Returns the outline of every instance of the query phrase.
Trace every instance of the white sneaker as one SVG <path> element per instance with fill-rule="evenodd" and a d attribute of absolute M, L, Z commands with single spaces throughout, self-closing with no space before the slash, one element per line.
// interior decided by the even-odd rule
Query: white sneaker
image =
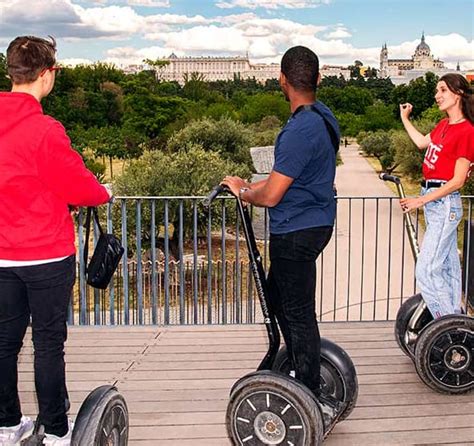
<path fill-rule="evenodd" d="M 69 428 L 67 434 L 62 437 L 58 437 L 55 435 L 45 433 L 45 437 L 43 440 L 43 445 L 58 446 L 70 446 L 72 438 L 72 434 L 74 427 L 74 422 L 71 420 L 68 421 L 69 424 Z"/>
<path fill-rule="evenodd" d="M 34 422 L 30 418 L 26 417 L 22 417 L 20 424 L 10 427 L 0 427 L 0 446 L 19 446 L 21 441 L 27 438 L 32 435 L 34 428 Z"/>

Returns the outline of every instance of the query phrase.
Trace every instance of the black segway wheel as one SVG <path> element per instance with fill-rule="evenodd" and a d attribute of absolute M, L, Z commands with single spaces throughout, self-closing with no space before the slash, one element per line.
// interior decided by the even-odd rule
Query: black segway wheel
<path fill-rule="evenodd" d="M 321 338 L 321 367 L 320 371 L 321 385 L 322 392 L 346 404 L 346 405 L 339 418 L 341 421 L 349 416 L 355 407 L 358 395 L 358 385 L 357 374 L 353 363 L 350 357 L 345 350 L 333 342 L 325 338 Z M 274 370 L 294 377 L 294 371 L 289 360 L 286 347 L 284 346 L 279 351 L 274 362 L 273 369 Z"/>
<path fill-rule="evenodd" d="M 83 403 L 80 409 L 76 419 L 71 442 L 71 446 L 126 446 L 128 442 L 128 427 L 129 423 L 127 406 L 124 399 L 114 386 L 106 385 L 97 388 L 91 392 Z"/>
<path fill-rule="evenodd" d="M 417 372 L 423 382 L 433 389 L 441 393 L 460 394 L 469 392 L 474 389 L 474 318 L 462 315 L 448 315 L 433 322 L 420 334 L 415 351 L 415 363 Z"/>
<path fill-rule="evenodd" d="M 322 443 L 324 432 L 323 420 L 319 407 L 310 391 L 304 386 L 286 376 L 268 371 L 258 371 L 245 376 L 234 385 L 226 412 L 226 423 L 228 434 L 234 446 L 290 445 L 309 446 L 317 446 Z"/>
<path fill-rule="evenodd" d="M 395 338 L 401 350 L 412 359 L 414 358 L 415 345 L 419 334 L 426 325 L 433 320 L 432 316 L 428 309 L 425 310 L 413 330 L 408 333 L 408 328 L 409 322 L 416 309 L 421 303 L 423 299 L 420 293 L 410 297 L 400 306 L 400 307 L 397 313 L 395 328 Z"/>

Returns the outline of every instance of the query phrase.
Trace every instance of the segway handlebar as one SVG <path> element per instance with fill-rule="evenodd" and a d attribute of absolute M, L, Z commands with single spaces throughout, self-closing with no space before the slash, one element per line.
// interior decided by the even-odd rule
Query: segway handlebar
<path fill-rule="evenodd" d="M 210 207 L 210 206 L 216 197 L 223 192 L 227 190 L 228 190 L 226 186 L 220 184 L 216 186 L 215 186 L 209 194 L 204 200 L 203 198 L 203 203 L 205 207 Z"/>
<path fill-rule="evenodd" d="M 384 181 L 388 181 L 392 182 L 396 184 L 400 184 L 401 182 L 400 178 L 396 177 L 397 176 L 390 175 L 386 173 L 381 173 L 379 176 L 380 179 Z"/>
<path fill-rule="evenodd" d="M 405 226 L 409 239 L 410 245 L 415 261 L 418 257 L 420 251 L 414 226 L 409 213 L 405 212 L 403 215 Z M 399 177 L 387 174 L 388 173 L 382 173 L 378 176 L 381 180 L 386 181 L 393 182 L 396 186 L 399 196 L 402 199 L 406 197 L 404 190 L 403 185 Z"/>

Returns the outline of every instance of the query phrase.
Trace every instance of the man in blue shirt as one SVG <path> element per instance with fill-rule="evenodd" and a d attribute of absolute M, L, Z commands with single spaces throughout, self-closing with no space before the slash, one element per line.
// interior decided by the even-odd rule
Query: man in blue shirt
<path fill-rule="evenodd" d="M 316 101 L 316 89 L 320 79 L 318 56 L 306 47 L 298 46 L 290 49 L 284 54 L 281 63 L 280 86 L 290 104 L 292 115 L 278 136 L 275 145 L 275 163 L 268 179 L 251 184 L 238 177 L 226 177 L 222 182 L 244 201 L 255 205 L 269 208 L 270 222 L 270 256 L 271 264 L 268 276 L 269 298 L 278 320 L 297 379 L 303 382 L 321 401 L 320 378 L 320 339 L 315 310 L 316 260 L 331 238 L 335 216 L 334 184 L 337 146 L 339 139 L 339 129 L 335 117 L 325 105 Z M 335 402 L 330 401 L 329 405 L 338 410 Z"/>

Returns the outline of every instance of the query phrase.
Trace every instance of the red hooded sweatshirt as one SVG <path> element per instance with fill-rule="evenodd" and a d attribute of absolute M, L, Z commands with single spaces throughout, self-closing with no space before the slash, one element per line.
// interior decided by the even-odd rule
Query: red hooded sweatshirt
<path fill-rule="evenodd" d="M 74 225 L 68 206 L 95 206 L 109 202 L 108 192 L 85 166 L 79 154 L 73 150 L 64 128 L 59 122 L 44 114 L 41 105 L 33 96 L 23 93 L 0 93 L 0 259 L 17 261 L 44 260 L 68 256 L 75 253 L 75 236 Z"/>

